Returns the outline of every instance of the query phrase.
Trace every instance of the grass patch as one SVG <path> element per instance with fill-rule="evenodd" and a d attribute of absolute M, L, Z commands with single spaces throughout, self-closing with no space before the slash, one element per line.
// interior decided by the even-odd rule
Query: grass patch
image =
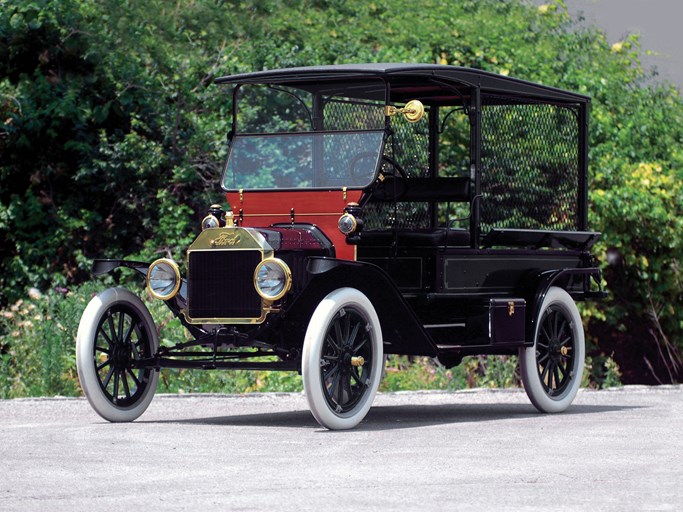
<path fill-rule="evenodd" d="M 82 392 L 77 376 L 75 351 L 76 335 L 81 314 L 92 297 L 111 283 L 105 277 L 105 285 L 102 281 L 87 283 L 71 291 L 58 289 L 42 294 L 35 291 L 0 312 L 0 398 L 11 398 L 45 396 L 81 396 Z M 427 357 L 388 356 L 381 391 L 422 390 L 453 390 L 480 387 L 512 387 L 521 386 L 516 356 L 475 356 L 467 358 L 458 366 L 449 370 Z M 162 369 L 157 392 L 172 393 L 208 392 L 215 393 L 287 392 L 301 392 L 303 388 L 301 376 L 293 372 L 248 371 L 237 370 L 211 371 Z M 187 335 L 180 323 L 161 301 L 149 299 L 144 292 L 140 295 L 150 310 L 159 330 L 160 344 L 172 345 L 186 339 Z M 602 360 L 587 358 L 584 385 L 598 387 L 620 385 L 620 371 L 613 359 Z"/>

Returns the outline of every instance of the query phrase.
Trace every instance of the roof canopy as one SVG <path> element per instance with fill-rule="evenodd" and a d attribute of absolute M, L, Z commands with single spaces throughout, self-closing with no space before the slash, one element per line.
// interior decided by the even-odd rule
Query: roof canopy
<path fill-rule="evenodd" d="M 445 102 L 457 97 L 468 96 L 471 88 L 479 88 L 482 94 L 513 97 L 521 99 L 567 103 L 589 103 L 590 97 L 476 69 L 432 64 L 408 64 L 378 63 L 374 64 L 353 64 L 288 68 L 227 76 L 216 79 L 218 84 L 267 84 L 289 86 L 323 94 L 343 94 L 351 97 L 384 99 L 387 83 L 390 88 L 392 100 L 420 99 L 426 104 Z"/>

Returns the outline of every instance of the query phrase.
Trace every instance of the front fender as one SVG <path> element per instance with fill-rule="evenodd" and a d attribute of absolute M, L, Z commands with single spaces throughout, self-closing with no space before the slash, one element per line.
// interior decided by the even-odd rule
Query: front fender
<path fill-rule="evenodd" d="M 147 275 L 149 264 L 142 262 L 132 261 L 117 259 L 95 259 L 93 263 L 92 272 L 95 275 L 102 275 L 108 273 L 117 268 L 122 267 L 131 268 L 147 277 Z"/>
<path fill-rule="evenodd" d="M 92 273 L 95 275 L 102 275 L 108 273 L 117 268 L 121 267 L 130 268 L 141 274 L 146 278 L 150 264 L 142 262 L 117 259 L 96 259 L 93 263 Z M 177 302 L 178 312 L 185 307 L 187 294 L 187 286 L 185 278 L 181 278 L 181 284 L 179 293 L 176 297 L 178 300 L 167 301 L 167 305 L 174 311 L 173 304 Z"/>
<path fill-rule="evenodd" d="M 123 267 L 132 269 L 144 276 L 146 281 L 150 264 L 142 262 L 117 259 L 96 259 L 93 263 L 92 273 L 96 276 L 106 274 L 117 268 Z M 185 318 L 181 313 L 187 306 L 187 283 L 185 278 L 181 278 L 181 285 L 178 294 L 173 298 L 164 302 L 166 305 L 189 331 L 197 337 L 206 334 L 203 330 L 188 323 Z"/>
<path fill-rule="evenodd" d="M 327 258 L 311 257 L 308 262 L 307 271 L 311 279 L 294 301 L 287 306 L 287 314 L 296 314 L 307 319 L 321 300 L 328 294 L 338 288 L 349 287 L 356 288 L 369 298 L 379 317 L 385 344 L 385 352 L 398 354 L 436 356 L 437 348 L 417 317 L 389 276 L 381 268 L 369 263 Z"/>

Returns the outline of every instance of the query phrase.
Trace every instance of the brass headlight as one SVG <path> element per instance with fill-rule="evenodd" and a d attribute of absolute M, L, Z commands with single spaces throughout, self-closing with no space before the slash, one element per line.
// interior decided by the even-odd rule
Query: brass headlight
<path fill-rule="evenodd" d="M 147 274 L 147 282 L 148 288 L 153 297 L 166 301 L 172 299 L 179 291 L 181 284 L 181 277 L 177 264 L 171 260 L 163 258 L 155 261 L 150 265 Z"/>
<path fill-rule="evenodd" d="M 344 213 L 338 220 L 338 228 L 343 235 L 349 235 L 356 231 L 358 224 L 357 220 L 352 214 L 348 213 Z"/>
<path fill-rule="evenodd" d="M 204 230 L 212 228 L 216 228 L 220 227 L 220 222 L 218 218 L 212 214 L 210 214 L 203 218 L 201 225 L 203 231 Z"/>
<path fill-rule="evenodd" d="M 265 300 L 273 302 L 280 299 L 288 292 L 291 287 L 292 279 L 291 271 L 285 262 L 277 258 L 266 258 L 259 263 L 256 268 L 254 274 L 254 285 L 259 295 Z"/>

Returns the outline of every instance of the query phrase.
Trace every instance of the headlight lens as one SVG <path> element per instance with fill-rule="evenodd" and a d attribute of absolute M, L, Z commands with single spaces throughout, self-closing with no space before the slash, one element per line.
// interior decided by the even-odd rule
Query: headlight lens
<path fill-rule="evenodd" d="M 257 291 L 262 298 L 268 301 L 275 301 L 283 297 L 289 290 L 291 286 L 291 271 L 285 262 L 277 258 L 269 258 L 264 260 L 256 267 L 254 275 L 254 284 Z"/>
<path fill-rule="evenodd" d="M 181 285 L 181 279 L 179 270 L 177 264 L 171 260 L 167 259 L 160 259 L 153 262 L 148 269 L 147 278 L 147 282 L 149 290 L 153 297 L 162 300 L 169 300 L 177 294 Z"/>
<path fill-rule="evenodd" d="M 356 231 L 357 227 L 357 222 L 356 218 L 352 215 L 348 213 L 344 213 L 338 220 L 338 228 L 342 234 L 347 235 L 351 234 Z"/>
<path fill-rule="evenodd" d="M 208 214 L 202 221 L 202 230 L 204 230 L 212 228 L 218 228 L 220 225 L 219 219 L 215 216 L 211 214 Z"/>

